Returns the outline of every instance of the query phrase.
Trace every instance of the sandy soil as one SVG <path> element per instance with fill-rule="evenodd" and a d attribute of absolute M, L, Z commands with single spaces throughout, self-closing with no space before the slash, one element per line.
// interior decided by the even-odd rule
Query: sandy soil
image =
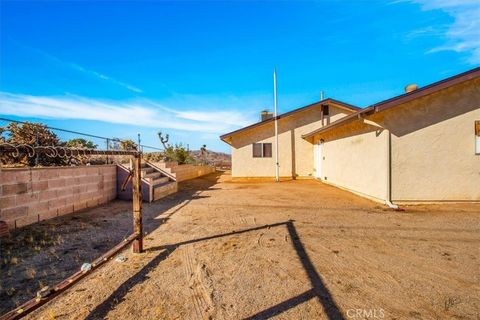
<path fill-rule="evenodd" d="M 478 319 L 480 303 L 479 284 L 480 205 L 411 206 L 402 212 L 391 211 L 375 203 L 315 181 L 263 182 L 232 182 L 227 175 L 214 174 L 207 177 L 183 183 L 179 193 L 156 203 L 145 205 L 145 224 L 148 231 L 145 241 L 146 253 L 134 254 L 126 249 L 127 262 L 110 262 L 65 293 L 30 315 L 29 319 L 264 319 L 273 317 L 283 319 Z M 114 202 L 109 205 L 33 227 L 48 234 L 50 226 L 61 238 L 47 243 L 36 254 L 26 253 L 12 242 L 7 250 L 18 252 L 17 264 L 1 267 L 3 290 L 20 282 L 34 293 L 44 270 L 48 270 L 42 281 L 61 279 L 81 264 L 99 255 L 129 232 L 131 221 L 128 203 Z M 34 265 L 38 275 L 31 280 L 18 269 Z M 1 293 L 2 308 L 11 306 L 17 298 Z M 28 227 L 14 238 L 19 240 Z"/>

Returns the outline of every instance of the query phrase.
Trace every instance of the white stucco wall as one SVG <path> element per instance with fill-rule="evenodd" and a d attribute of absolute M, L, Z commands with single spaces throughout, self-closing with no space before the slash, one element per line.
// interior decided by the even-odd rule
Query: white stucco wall
<path fill-rule="evenodd" d="M 314 141 L 316 143 L 323 138 L 322 154 L 324 158 L 321 165 L 322 181 L 380 201 L 386 200 L 387 190 L 387 180 L 388 156 L 386 152 L 387 148 L 387 132 L 376 127 L 364 124 L 361 121 L 357 120 L 344 126 L 324 134 L 315 136 Z"/>
<path fill-rule="evenodd" d="M 320 105 L 282 118 L 278 121 L 279 127 L 279 151 L 280 177 L 312 177 L 313 171 L 313 147 L 311 143 L 301 138 L 302 135 L 312 131 L 321 127 L 322 123 L 320 109 Z M 231 142 L 232 164 L 232 177 L 275 177 L 275 149 L 274 126 L 273 121 L 260 126 L 234 135 Z M 253 143 L 272 143 L 272 158 L 253 158 L 252 153 Z M 323 119 L 323 126 L 346 115 L 352 112 L 330 105 L 330 116 Z"/>
<path fill-rule="evenodd" d="M 274 129 L 273 125 L 267 125 L 234 137 L 234 144 L 241 147 L 236 148 L 232 146 L 232 177 L 275 177 L 275 150 Z M 279 149 L 280 177 L 290 177 L 292 172 L 291 141 L 291 134 L 290 130 L 286 130 L 285 121 L 279 125 Z M 272 157 L 268 158 L 253 158 L 253 143 L 272 143 Z"/>
<path fill-rule="evenodd" d="M 480 155 L 475 155 L 475 143 L 474 120 L 480 120 L 480 80 L 476 79 L 416 100 L 385 113 L 385 125 L 391 129 L 392 135 L 392 199 L 398 201 L 480 201 Z"/>
<path fill-rule="evenodd" d="M 480 79 L 465 82 L 367 117 L 368 124 L 362 124 L 362 120 L 357 120 L 314 137 L 314 141 L 324 138 L 323 154 L 325 158 L 322 164 L 322 175 L 326 182 L 378 200 L 388 199 L 388 173 L 391 169 L 391 198 L 393 202 L 456 201 L 480 201 L 480 155 L 475 155 L 475 133 L 474 126 L 475 120 L 480 120 Z M 391 137 L 391 166 L 388 165 L 388 132 Z M 377 124 L 379 128 L 369 124 Z"/>

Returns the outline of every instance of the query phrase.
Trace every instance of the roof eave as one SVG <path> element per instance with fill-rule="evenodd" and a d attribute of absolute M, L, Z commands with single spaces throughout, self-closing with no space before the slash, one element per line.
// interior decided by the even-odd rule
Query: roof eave
<path fill-rule="evenodd" d="M 276 120 L 290 116 L 299 112 L 304 111 L 316 105 L 326 104 L 331 103 L 338 107 L 348 110 L 354 113 L 362 109 L 361 108 L 330 98 L 328 98 L 293 110 L 277 116 Z M 220 139 L 228 144 L 231 144 L 224 139 L 226 139 L 234 135 L 262 125 L 266 124 L 275 120 L 273 116 L 272 118 L 262 121 L 253 124 L 239 129 L 225 134 L 220 136 Z"/>
<path fill-rule="evenodd" d="M 465 72 L 436 82 L 411 92 L 400 95 L 380 102 L 372 105 L 366 108 L 362 109 L 355 113 L 342 118 L 326 126 L 301 136 L 304 139 L 308 139 L 317 134 L 323 133 L 358 118 L 380 112 L 411 101 L 431 94 L 443 89 L 480 77 L 480 67 L 478 67 Z"/>
<path fill-rule="evenodd" d="M 357 112 L 344 117 L 328 125 L 301 136 L 304 139 L 308 139 L 316 135 L 330 130 L 345 124 L 348 122 L 354 121 L 354 120 L 362 118 L 364 116 L 372 114 L 375 112 L 373 107 L 367 107 Z"/>

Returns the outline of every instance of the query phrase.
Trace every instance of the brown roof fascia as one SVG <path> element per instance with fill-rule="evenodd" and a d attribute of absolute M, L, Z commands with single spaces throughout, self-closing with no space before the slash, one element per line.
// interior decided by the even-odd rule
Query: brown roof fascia
<path fill-rule="evenodd" d="M 316 134 L 324 132 L 344 124 L 349 121 L 389 109 L 412 100 L 426 96 L 435 92 L 460 83 L 480 77 L 480 67 L 478 67 L 465 72 L 439 81 L 413 91 L 377 103 L 363 109 L 355 113 L 342 118 L 324 127 L 323 127 L 301 136 L 305 139 L 310 137 Z"/>
<path fill-rule="evenodd" d="M 367 107 L 357 112 L 344 117 L 323 127 L 322 127 L 311 132 L 303 135 L 302 136 L 303 139 L 306 139 L 316 134 L 321 133 L 340 126 L 344 124 L 345 122 L 352 121 L 356 119 L 360 118 L 364 115 L 374 114 L 374 108 L 371 107 Z"/>
<path fill-rule="evenodd" d="M 355 112 L 361 110 L 361 108 L 330 98 L 328 98 L 293 110 L 277 116 L 277 120 L 285 117 L 290 116 L 299 112 L 304 111 L 312 107 L 323 104 L 327 104 L 331 103 L 349 110 Z M 220 139 L 228 143 L 228 142 L 224 140 L 231 136 L 236 134 L 265 124 L 274 121 L 274 117 L 260 122 L 250 125 L 220 136 Z"/>

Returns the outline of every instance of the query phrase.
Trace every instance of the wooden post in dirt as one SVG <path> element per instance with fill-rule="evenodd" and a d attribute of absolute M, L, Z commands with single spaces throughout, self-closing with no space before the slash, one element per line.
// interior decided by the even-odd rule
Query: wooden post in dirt
<path fill-rule="evenodd" d="M 141 181 L 141 154 L 134 156 L 132 168 L 133 172 L 132 186 L 133 198 L 133 231 L 138 234 L 138 238 L 133 242 L 133 253 L 141 253 L 143 250 L 143 238 L 142 215 L 142 204 Z"/>

